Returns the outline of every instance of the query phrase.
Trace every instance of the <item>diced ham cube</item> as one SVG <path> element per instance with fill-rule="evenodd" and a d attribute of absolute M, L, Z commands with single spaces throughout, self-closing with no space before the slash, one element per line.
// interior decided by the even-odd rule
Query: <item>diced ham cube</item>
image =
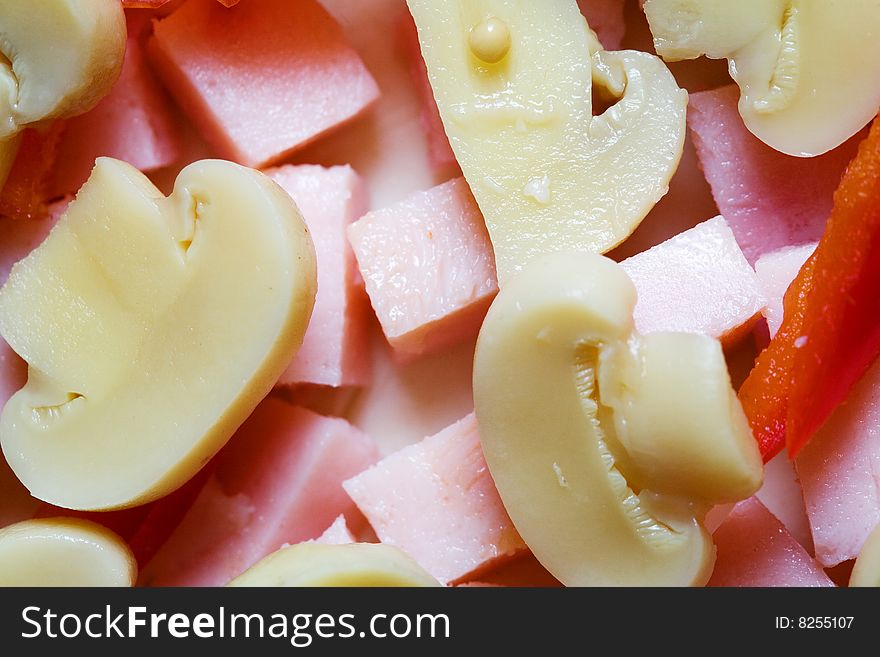
<path fill-rule="evenodd" d="M 781 453 L 765 464 L 763 485 L 754 495 L 785 527 L 795 540 L 812 554 L 814 549 L 801 486 L 793 463 L 785 453 Z"/>
<path fill-rule="evenodd" d="M 801 481 L 817 559 L 827 567 L 857 557 L 869 533 L 880 521 L 880 359 L 872 366 L 852 390 L 847 399 L 833 414 L 797 457 L 796 467 Z"/>
<path fill-rule="evenodd" d="M 623 38 L 626 31 L 626 26 L 624 18 L 624 10 L 625 0 L 578 0 L 578 4 L 590 27 L 597 35 L 605 50 L 611 51 L 620 49 Z"/>
<path fill-rule="evenodd" d="M 754 263 L 762 254 L 782 248 L 816 241 L 820 238 L 832 206 L 832 197 L 845 168 L 854 155 L 858 144 L 864 133 L 860 133 L 829 153 L 813 158 L 799 158 L 782 154 L 763 143 L 748 131 L 737 109 L 739 89 L 731 85 L 719 89 L 691 94 L 689 99 L 688 122 L 703 169 L 720 212 L 728 221 L 749 262 Z"/>
<path fill-rule="evenodd" d="M 834 586 L 821 567 L 762 504 L 754 497 L 737 504 L 713 536 L 717 549 L 717 558 L 713 574 L 707 585 L 719 587 L 770 587 L 787 586 L 810 587 L 827 587 Z"/>
<path fill-rule="evenodd" d="M 785 293 L 803 265 L 815 249 L 816 243 L 809 243 L 801 246 L 787 247 L 762 255 L 755 264 L 755 270 L 768 303 L 762 314 L 766 317 L 771 339 L 775 335 L 781 325 L 783 318 L 783 301 Z"/>
<path fill-rule="evenodd" d="M 323 417 L 270 397 L 262 403 L 217 457 L 215 470 L 180 524 L 144 570 L 141 579 L 144 584 L 164 586 L 216 586 L 225 584 L 257 561 L 286 543 L 292 544 L 319 536 L 338 515 L 355 509 L 340 484 L 374 463 L 379 453 L 374 442 L 343 419 Z"/>
<path fill-rule="evenodd" d="M 433 94 L 433 90 L 429 80 L 427 68 L 421 53 L 416 26 L 408 14 L 401 26 L 401 34 L 402 46 L 411 64 L 410 72 L 415 86 L 419 93 L 422 105 L 420 120 L 428 146 L 429 157 L 434 168 L 437 172 L 454 171 L 459 169 L 454 153 L 450 144 Z"/>
<path fill-rule="evenodd" d="M 59 145 L 57 159 L 59 165 L 55 168 L 49 185 L 50 197 L 76 192 L 89 176 L 98 156 L 109 156 L 122 160 L 143 171 L 150 171 L 170 165 L 177 160 L 181 152 L 181 140 L 169 100 L 154 77 L 147 63 L 141 42 L 130 30 L 121 75 L 109 93 L 95 108 L 83 115 L 69 120 Z"/>
<path fill-rule="evenodd" d="M 457 582 L 526 548 L 507 515 L 483 457 L 474 416 L 470 415 L 435 435 L 390 455 L 368 470 L 344 483 L 344 488 L 367 518 L 381 541 L 401 548 L 442 583 Z"/>
<path fill-rule="evenodd" d="M 316 0 L 264 0 L 241 3 L 228 10 L 214 0 L 191 0 L 155 26 L 149 52 L 164 82 L 195 125 L 220 154 L 247 166 L 259 167 L 277 161 L 331 129 L 357 116 L 378 97 L 378 87 L 356 52 L 345 41 L 340 27 Z"/>
<path fill-rule="evenodd" d="M 369 213 L 351 226 L 348 232 L 369 297 L 387 339 L 396 350 L 413 354 L 437 350 L 476 334 L 487 309 L 497 291 L 493 251 L 482 216 L 465 181 L 459 178 L 414 195 L 394 206 Z"/>
<path fill-rule="evenodd" d="M 367 210 L 366 192 L 359 176 L 348 165 L 329 168 L 309 165 L 294 166 L 289 165 L 266 172 L 290 194 L 302 213 L 314 241 L 317 256 L 318 288 L 314 309 L 303 343 L 296 356 L 279 381 L 279 385 L 314 384 L 336 386 L 366 385 L 369 377 L 367 334 L 367 317 L 364 312 L 363 289 L 356 281 L 356 263 L 346 233 L 347 227 Z"/>
<path fill-rule="evenodd" d="M 702 223 L 648 250 L 623 261 L 621 265 L 632 279 L 638 294 L 634 317 L 636 327 L 642 334 L 659 331 L 679 331 L 704 334 L 732 341 L 747 331 L 766 303 L 756 275 L 743 255 L 724 217 L 719 216 Z"/>
<path fill-rule="evenodd" d="M 314 543 L 335 545 L 355 543 L 355 539 L 347 525 L 344 515 L 340 515 L 334 521 L 318 538 L 314 539 Z"/>

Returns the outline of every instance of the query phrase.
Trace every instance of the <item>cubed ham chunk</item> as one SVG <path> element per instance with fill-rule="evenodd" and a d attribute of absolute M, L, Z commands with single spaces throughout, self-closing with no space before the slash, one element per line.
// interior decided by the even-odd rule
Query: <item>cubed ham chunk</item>
<path fill-rule="evenodd" d="M 820 238 L 832 207 L 832 197 L 846 166 L 855 154 L 857 145 L 865 133 L 861 133 L 829 153 L 813 158 L 801 158 L 785 155 L 767 146 L 749 132 L 737 110 L 739 90 L 732 85 L 718 89 L 691 94 L 689 99 L 688 122 L 701 164 L 720 212 L 728 221 L 749 262 L 754 263 L 762 254 L 782 248 L 816 241 Z"/>
<path fill-rule="evenodd" d="M 346 236 L 347 227 L 367 210 L 366 192 L 359 176 L 349 166 L 325 167 L 308 165 L 296 166 L 288 165 L 266 173 L 290 194 L 302 213 L 314 241 L 317 256 L 318 288 L 314 309 L 303 343 L 296 356 L 279 381 L 279 385 L 316 384 L 336 387 L 367 384 L 369 377 L 367 330 L 367 316 L 364 310 L 363 288 L 356 281 L 357 270 L 353 252 Z"/>
<path fill-rule="evenodd" d="M 797 456 L 796 467 L 801 481 L 817 559 L 827 567 L 857 557 L 870 531 L 880 522 L 880 361 L 876 361 L 820 430 Z"/>
<path fill-rule="evenodd" d="M 785 527 L 795 540 L 812 554 L 814 550 L 809 523 L 806 512 L 802 489 L 793 463 L 785 453 L 781 453 L 765 464 L 763 485 L 754 495 Z"/>
<path fill-rule="evenodd" d="M 756 275 L 743 255 L 724 217 L 719 216 L 702 223 L 644 252 L 624 260 L 621 264 L 633 281 L 638 294 L 634 317 L 636 327 L 642 334 L 659 331 L 678 331 L 705 334 L 731 342 L 747 331 L 766 303 Z"/>
<path fill-rule="evenodd" d="M 771 338 L 775 335 L 781 325 L 783 318 L 783 301 L 785 293 L 803 265 L 815 249 L 816 243 L 809 243 L 801 246 L 787 247 L 762 255 L 755 264 L 755 270 L 768 303 L 763 312 L 766 318 Z"/>
<path fill-rule="evenodd" d="M 713 535 L 717 548 L 717 558 L 713 574 L 707 586 L 726 587 L 770 587 L 787 586 L 810 587 L 829 587 L 834 585 L 820 566 L 788 532 L 779 520 L 768 511 L 758 499 L 753 497 L 737 504 Z"/>
<path fill-rule="evenodd" d="M 373 306 L 390 344 L 402 352 L 424 353 L 474 335 L 497 289 L 493 252 L 482 218 L 464 179 L 457 179 L 420 193 L 395 206 L 368 214 L 349 228 L 349 235 Z M 678 331 L 707 334 L 730 343 L 745 334 L 766 304 L 755 271 L 746 260 L 723 216 L 707 221 L 621 263 L 634 282 L 639 297 L 633 317 L 639 332 Z"/>
<path fill-rule="evenodd" d="M 620 49 L 626 29 L 624 14 L 625 0 L 578 0 L 578 4 L 590 27 L 596 34 L 605 50 L 611 51 Z"/>
<path fill-rule="evenodd" d="M 429 80 L 427 68 L 421 53 L 416 26 L 408 14 L 401 23 L 401 35 L 402 47 L 411 64 L 410 72 L 421 101 L 420 120 L 427 144 L 431 163 L 435 170 L 439 172 L 458 170 L 457 162 L 448 138 L 433 94 L 433 90 Z"/>
<path fill-rule="evenodd" d="M 340 513 L 356 511 L 342 488 L 342 482 L 367 468 L 378 456 L 377 447 L 371 439 L 342 419 L 323 417 L 270 397 L 262 403 L 218 456 L 215 470 L 180 524 L 144 570 L 141 579 L 144 584 L 164 586 L 214 586 L 223 585 L 265 556 L 286 543 L 292 544 L 319 536 Z"/>
<path fill-rule="evenodd" d="M 869 533 L 880 520 L 880 360 L 866 373 L 817 434 L 800 453 L 795 464 L 802 491 L 816 557 L 823 565 L 830 567 L 856 557 Z M 763 255 L 755 266 L 768 299 L 766 314 L 771 332 L 775 333 L 782 319 L 783 295 L 815 247 L 814 243 L 800 247 L 784 249 Z"/>
<path fill-rule="evenodd" d="M 348 527 L 344 515 L 340 515 L 334 521 L 318 538 L 314 539 L 314 543 L 336 545 L 355 543 L 355 539 Z"/>
<path fill-rule="evenodd" d="M 214 0 L 191 0 L 155 26 L 149 52 L 164 82 L 195 125 L 222 156 L 248 166 L 259 167 L 277 161 L 331 129 L 359 115 L 378 97 L 378 87 L 356 52 L 347 43 L 338 24 L 316 0 L 264 0 L 241 3 L 228 10 Z"/>
<path fill-rule="evenodd" d="M 411 196 L 395 206 L 369 213 L 351 226 L 348 232 L 369 297 L 387 339 L 396 350 L 407 353 L 424 353 L 442 348 L 476 334 L 487 309 L 497 291 L 493 251 L 482 216 L 465 181 L 459 178 Z"/>
<path fill-rule="evenodd" d="M 410 555 L 426 570 L 443 583 L 454 583 L 525 549 L 524 543 L 512 524 L 497 493 L 482 452 L 474 416 L 470 415 L 435 435 L 390 455 L 368 470 L 344 483 L 345 489 L 369 521 L 381 541 L 399 547 Z"/>
<path fill-rule="evenodd" d="M 150 171 L 173 164 L 181 154 L 181 139 L 169 100 L 147 64 L 141 41 L 130 30 L 124 61 L 120 77 L 109 93 L 95 108 L 83 115 L 69 120 L 58 147 L 57 162 L 49 186 L 50 197 L 76 192 L 89 176 L 98 156 L 107 156 L 122 160 L 143 171 Z"/>

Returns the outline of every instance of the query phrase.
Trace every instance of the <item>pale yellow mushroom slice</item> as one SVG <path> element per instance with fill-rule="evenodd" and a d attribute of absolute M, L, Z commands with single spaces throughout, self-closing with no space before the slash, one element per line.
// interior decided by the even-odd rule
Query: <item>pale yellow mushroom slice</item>
<path fill-rule="evenodd" d="M 303 543 L 280 549 L 264 558 L 230 583 L 231 587 L 437 587 L 441 584 L 401 550 L 390 545 L 358 543 L 341 545 L 328 545 L 312 543 Z"/>
<path fill-rule="evenodd" d="M 718 340 L 704 335 L 662 332 L 630 340 L 630 349 L 617 351 L 617 359 L 601 369 L 602 402 L 614 411 L 616 437 L 631 463 L 638 464 L 627 473 L 629 483 L 638 488 L 646 487 L 657 493 L 675 495 L 712 505 L 741 500 L 753 494 L 761 484 L 763 469 L 762 462 L 744 412 L 731 385 L 724 353 Z"/>
<path fill-rule="evenodd" d="M 91 109 L 108 91 L 120 74 L 125 49 L 126 29 L 124 13 L 119 0 L 3 0 L 0 4 L 0 139 L 13 135 L 25 125 L 46 119 L 72 116 Z"/>
<path fill-rule="evenodd" d="M 668 182 L 677 168 L 684 142 L 687 97 L 659 57 L 635 51 L 602 52 L 573 0 L 407 0 L 418 28 L 421 48 L 440 113 L 455 155 L 484 215 L 494 247 L 499 278 L 501 284 L 538 255 L 567 250 L 606 252 L 625 239 L 668 190 Z M 593 117 L 594 82 L 620 100 L 601 116 Z"/>
<path fill-rule="evenodd" d="M 855 587 L 880 587 L 880 525 L 878 525 L 867 538 L 854 565 L 848 586 Z"/>
<path fill-rule="evenodd" d="M 42 245 L 15 266 L 0 293 L 0 334 L 28 364 L 28 383 L 9 400 L 0 417 L 0 442 L 10 466 L 35 497 L 68 509 L 101 510 L 131 506 L 159 498 L 185 482 L 222 446 L 269 391 L 302 342 L 317 290 L 313 242 L 292 199 L 265 175 L 229 162 L 208 159 L 188 166 L 178 176 L 173 193 L 166 199 L 141 172 L 122 162 L 101 157 L 84 187 Z"/>
<path fill-rule="evenodd" d="M 849 0 L 834 2 L 827 0 L 646 0 L 645 9 L 658 53 L 669 61 L 695 58 L 705 54 L 712 58 L 728 58 L 731 75 L 742 90 L 738 108 L 749 130 L 768 145 L 786 154 L 805 157 L 819 155 L 839 145 L 871 121 L 880 108 L 880 0 Z"/>
<path fill-rule="evenodd" d="M 120 537 L 99 524 L 86 520 L 60 517 L 25 521 L 0 529 L 0 586 L 9 587 L 129 587 L 135 584 L 137 573 L 136 561 L 130 550 Z"/>
<path fill-rule="evenodd" d="M 619 266 L 599 255 L 570 253 L 546 256 L 533 262 L 502 289 L 489 311 L 478 340 L 474 369 L 474 400 L 484 454 L 504 505 L 520 534 L 541 563 L 565 585 L 701 585 L 709 578 L 714 561 L 714 546 L 701 521 L 712 499 L 738 499 L 752 494 L 761 483 L 761 465 L 757 447 L 740 415 L 728 407 L 735 402 L 723 357 L 706 346 L 703 336 L 644 338 L 633 332 L 634 286 Z M 690 358 L 708 355 L 708 363 L 695 363 Z M 669 375 L 668 387 L 660 380 Z M 682 416 L 693 410 L 695 418 Z"/>

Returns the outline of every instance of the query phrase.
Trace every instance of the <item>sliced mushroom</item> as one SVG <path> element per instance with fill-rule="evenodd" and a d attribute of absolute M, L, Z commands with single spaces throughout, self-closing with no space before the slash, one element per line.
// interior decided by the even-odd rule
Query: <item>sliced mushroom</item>
<path fill-rule="evenodd" d="M 574 0 L 407 0 L 418 27 L 422 52 L 443 122 L 458 161 L 486 219 L 495 252 L 500 283 L 539 255 L 568 249 L 605 252 L 624 240 L 668 189 L 668 183 L 678 164 L 684 143 L 687 96 L 659 58 L 637 51 L 604 52 L 598 46 Z M 593 83 L 618 101 L 601 116 L 593 117 Z"/>
<path fill-rule="evenodd" d="M 137 566 L 131 551 L 117 535 L 99 524 L 89 521 L 64 517 L 24 521 L 0 529 L 0 586 L 32 587 L 39 586 L 61 586 L 80 587 L 87 586 L 130 587 L 136 582 Z"/>
<path fill-rule="evenodd" d="M 141 172 L 122 162 L 101 157 L 90 177 L 46 240 L 14 268 L 0 294 L 0 334 L 28 364 L 28 383 L 9 400 L 0 417 L 0 441 L 10 466 L 35 497 L 69 509 L 101 510 L 131 506 L 161 497 L 191 478 L 230 437 L 272 387 L 301 344 L 314 301 L 316 286 L 315 257 L 311 238 L 294 203 L 280 187 L 259 172 L 225 161 L 199 161 L 180 172 L 173 193 L 166 199 Z"/>
<path fill-rule="evenodd" d="M 567 585 L 699 585 L 707 580 L 714 562 L 714 548 L 701 520 L 711 504 L 745 498 L 760 487 L 762 461 L 731 386 L 724 358 L 717 341 L 701 335 L 663 334 L 642 337 L 633 331 L 634 286 L 618 265 L 598 255 L 565 253 L 546 256 L 531 263 L 502 289 L 489 311 L 478 340 L 474 371 L 474 398 L 482 445 L 489 468 L 508 513 L 528 546 L 551 573 Z"/>
<path fill-rule="evenodd" d="M 826 0 L 646 0 L 645 8 L 657 52 L 668 61 L 696 58 L 704 54 L 711 58 L 728 58 L 731 75 L 741 88 L 739 110 L 749 130 L 768 145 L 786 154 L 805 157 L 819 155 L 838 146 L 872 120 L 880 107 L 880 0 L 848 0 L 839 3 Z"/>
<path fill-rule="evenodd" d="M 13 135 L 26 125 L 46 119 L 73 116 L 91 109 L 109 90 L 118 77 L 122 66 L 126 40 L 125 16 L 119 0 L 4 0 L 0 4 L 0 139 Z"/>
<path fill-rule="evenodd" d="M 341 545 L 330 545 L 311 543 L 303 543 L 280 549 L 264 558 L 230 583 L 232 587 L 439 587 L 440 583 L 402 551 L 390 545 L 358 543 Z"/>

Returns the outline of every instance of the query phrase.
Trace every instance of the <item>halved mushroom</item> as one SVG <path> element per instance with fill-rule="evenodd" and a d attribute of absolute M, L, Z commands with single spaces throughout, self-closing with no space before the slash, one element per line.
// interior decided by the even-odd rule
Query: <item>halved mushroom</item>
<path fill-rule="evenodd" d="M 280 549 L 264 558 L 230 583 L 232 587 L 439 587 L 440 583 L 402 551 L 390 545 L 358 543 L 339 545 L 331 545 L 312 543 L 303 543 Z"/>
<path fill-rule="evenodd" d="M 422 52 L 446 132 L 458 161 L 484 215 L 494 247 L 500 283 L 537 256 L 566 249 L 606 252 L 625 239 L 668 190 L 668 183 L 678 165 L 684 143 L 687 96 L 658 57 L 635 51 L 606 52 L 601 49 L 573 0 L 407 0 L 418 27 Z M 593 117 L 593 83 L 618 101 L 602 115 Z"/>
<path fill-rule="evenodd" d="M 101 510 L 131 506 L 161 497 L 186 481 L 218 451 L 272 387 L 301 344 L 317 290 L 313 242 L 294 203 L 280 187 L 259 172 L 225 161 L 200 161 L 180 172 L 173 193 L 166 199 L 142 173 L 120 161 L 100 157 L 90 177 L 45 241 L 15 266 L 0 293 L 0 334 L 28 364 L 28 383 L 8 401 L 0 417 L 0 442 L 10 466 L 35 497 L 69 509 Z"/>
<path fill-rule="evenodd" d="M 0 138 L 11 136 L 24 126 L 44 119 L 71 116 L 84 112 L 93 107 L 107 92 L 118 77 L 122 65 L 126 40 L 125 18 L 120 2 L 115 0 L 4 0 L 0 5 Z"/>
<path fill-rule="evenodd" d="M 839 3 L 826 0 L 646 0 L 645 8 L 657 52 L 668 61 L 696 58 L 704 54 L 711 58 L 728 58 L 731 75 L 741 88 L 739 110 L 749 130 L 768 145 L 786 154 L 805 157 L 819 155 L 839 145 L 864 127 L 880 109 L 880 2 L 876 0 L 848 0 Z"/>
<path fill-rule="evenodd" d="M 25 521 L 0 529 L 0 586 L 34 587 L 39 586 L 102 586 L 125 587 L 133 586 L 136 580 L 137 564 L 127 545 L 114 533 L 99 524 L 87 520 L 60 517 Z"/>
<path fill-rule="evenodd" d="M 116 0 L 3 0 L 0 4 L 0 190 L 4 184 L 19 144 L 15 136 L 23 127 L 48 119 L 70 117 L 89 111 L 108 92 L 120 74 L 126 45 L 126 23 L 121 3 Z"/>
<path fill-rule="evenodd" d="M 528 546 L 552 574 L 567 585 L 694 585 L 706 582 L 714 562 L 714 547 L 701 522 L 711 504 L 745 498 L 759 488 L 762 475 L 761 457 L 732 388 L 721 348 L 715 339 L 692 334 L 656 334 L 642 338 L 633 330 L 634 287 L 619 265 L 598 255 L 569 253 L 544 256 L 529 265 L 503 288 L 490 309 L 478 339 L 474 370 L 474 402 L 486 461 L 508 513 Z"/>

